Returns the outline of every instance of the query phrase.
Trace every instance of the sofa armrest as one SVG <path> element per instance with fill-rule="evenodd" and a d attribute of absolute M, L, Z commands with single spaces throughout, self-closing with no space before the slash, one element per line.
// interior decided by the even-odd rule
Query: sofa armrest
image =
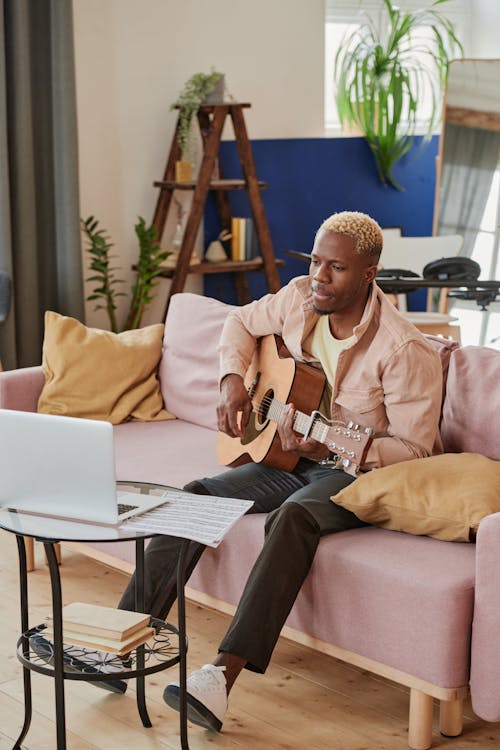
<path fill-rule="evenodd" d="M 45 381 L 41 365 L 36 367 L 25 368 L 0 372 L 0 408 L 24 411 L 36 412 L 39 397 Z"/>
<path fill-rule="evenodd" d="M 498 573 L 500 569 L 500 513 L 495 513 L 482 520 L 479 526 L 476 545 L 476 575 L 474 613 L 471 652 L 471 691 L 472 705 L 476 714 L 487 721 L 500 721 L 500 647 L 499 643 L 500 625 L 500 585 Z"/>

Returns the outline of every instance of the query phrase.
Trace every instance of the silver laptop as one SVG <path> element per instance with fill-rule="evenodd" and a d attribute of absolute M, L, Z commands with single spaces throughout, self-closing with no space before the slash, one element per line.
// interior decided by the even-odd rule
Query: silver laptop
<path fill-rule="evenodd" d="M 161 496 L 152 496 L 131 492 L 123 492 L 116 488 L 113 428 L 109 422 L 0 409 L 0 506 L 36 514 L 116 526 L 127 518 L 144 512 L 165 502 Z"/>

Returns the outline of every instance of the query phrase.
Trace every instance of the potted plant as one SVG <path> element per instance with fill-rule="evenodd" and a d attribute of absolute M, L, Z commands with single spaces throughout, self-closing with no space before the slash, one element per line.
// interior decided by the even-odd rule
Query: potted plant
<path fill-rule="evenodd" d="M 116 317 L 117 297 L 126 296 L 124 292 L 118 291 L 118 287 L 125 282 L 115 276 L 116 267 L 112 265 L 113 256 L 110 251 L 113 246 L 105 230 L 100 228 L 98 220 L 90 216 L 85 220 L 81 220 L 82 230 L 88 241 L 87 251 L 90 256 L 90 269 L 93 274 L 85 279 L 96 283 L 87 300 L 97 302 L 95 309 L 105 309 L 109 318 L 111 330 L 116 333 L 119 331 Z M 147 227 L 144 218 L 138 216 L 138 221 L 134 228 L 139 244 L 139 256 L 136 268 L 136 276 L 132 287 L 129 310 L 123 330 L 139 328 L 143 311 L 153 298 L 152 290 L 159 283 L 157 278 L 162 272 L 162 264 L 171 253 L 160 249 L 157 233 L 154 225 Z"/>
<path fill-rule="evenodd" d="M 402 189 L 395 179 L 392 170 L 393 166 L 412 146 L 418 125 L 423 122 L 416 119 L 420 113 L 422 90 L 427 90 L 431 102 L 430 113 L 423 120 L 425 132 L 424 141 L 429 139 L 440 117 L 442 94 L 446 81 L 449 61 L 456 50 L 463 54 L 463 49 L 455 33 L 453 24 L 434 7 L 449 0 L 434 0 L 431 7 L 410 11 L 404 11 L 395 6 L 391 0 L 383 0 L 387 16 L 387 24 L 380 32 L 367 14 L 363 13 L 360 25 L 344 39 L 336 54 L 334 70 L 336 89 L 336 102 L 341 124 L 356 127 L 363 133 L 373 153 L 381 181 L 398 189 Z"/>
<path fill-rule="evenodd" d="M 191 76 L 186 82 L 176 101 L 171 105 L 171 109 L 179 109 L 177 136 L 181 154 L 181 158 L 176 165 L 176 181 L 187 181 L 191 180 L 192 152 L 192 127 L 193 119 L 202 103 L 222 103 L 224 95 L 224 74 L 213 70 L 209 74 L 197 73 Z"/>

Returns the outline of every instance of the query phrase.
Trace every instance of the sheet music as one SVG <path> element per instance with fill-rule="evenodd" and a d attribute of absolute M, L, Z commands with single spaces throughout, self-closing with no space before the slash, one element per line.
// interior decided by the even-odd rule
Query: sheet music
<path fill-rule="evenodd" d="M 234 498 L 217 497 L 208 495 L 200 495 L 170 489 L 161 494 L 166 503 L 140 515 L 132 517 L 121 524 L 120 529 L 127 531 L 143 531 L 180 537 L 190 539 L 212 547 L 217 547 L 224 536 L 240 517 L 253 505 L 253 501 Z"/>

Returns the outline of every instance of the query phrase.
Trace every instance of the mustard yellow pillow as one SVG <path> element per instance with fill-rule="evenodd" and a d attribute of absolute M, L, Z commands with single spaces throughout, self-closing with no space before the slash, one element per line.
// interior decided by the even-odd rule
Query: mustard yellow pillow
<path fill-rule="evenodd" d="M 351 511 L 362 520 L 388 529 L 429 536 L 448 541 L 469 541 L 474 535 L 482 518 L 500 510 L 500 461 L 495 461 L 474 453 L 445 454 L 402 462 L 368 472 L 333 497 L 333 501 Z"/>
<path fill-rule="evenodd" d="M 117 334 L 85 326 L 77 320 L 48 310 L 45 314 L 45 329 L 42 366 L 45 377 L 45 383 L 38 402 L 38 412 L 109 421 L 116 424 L 129 420 L 153 421 L 175 418 L 164 410 L 157 370 L 162 352 L 163 324 L 158 324 Z"/>

